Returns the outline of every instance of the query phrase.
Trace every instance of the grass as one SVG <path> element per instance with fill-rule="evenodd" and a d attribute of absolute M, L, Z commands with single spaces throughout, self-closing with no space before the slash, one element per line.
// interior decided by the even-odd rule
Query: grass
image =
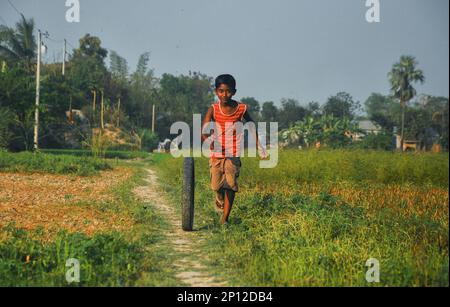
<path fill-rule="evenodd" d="M 25 231 L 10 227 L 3 230 L 9 238 L 0 245 L 0 271 L 2 276 L 0 286 L 62 286 L 68 284 L 65 278 L 67 269 L 66 261 L 71 258 L 75 258 L 80 261 L 80 286 L 97 286 L 101 285 L 122 286 L 132 284 L 138 277 L 141 265 L 140 261 L 144 258 L 143 247 L 137 242 L 129 242 L 118 233 L 96 235 L 92 239 L 77 233 L 71 234 L 60 232 L 53 242 L 45 244 L 34 238 L 39 235 L 39 230 L 32 234 Z"/>
<path fill-rule="evenodd" d="M 210 265 L 236 286 L 449 286 L 448 171 L 448 155 L 422 154 L 415 155 L 369 151 L 302 151 L 289 150 L 280 152 L 279 166 L 274 169 L 259 169 L 256 160 L 244 158 L 241 176 L 239 183 L 241 191 L 237 196 L 231 219 L 232 228 L 222 229 L 218 224 L 219 217 L 213 210 L 213 195 L 209 187 L 209 174 L 207 158 L 196 159 L 196 228 L 211 231 L 204 247 L 211 261 Z M 181 192 L 182 159 L 167 157 L 158 159 L 157 163 L 161 177 L 174 200 L 178 200 Z M 366 270 L 365 263 L 370 258 L 377 258 L 380 262 L 380 283 L 370 284 L 365 280 Z"/>
<path fill-rule="evenodd" d="M 196 159 L 196 208 L 195 227 L 203 231 L 206 239 L 202 245 L 210 270 L 236 286 L 449 286 L 449 264 L 448 155 L 424 154 L 415 155 L 365 151 L 288 151 L 280 152 L 279 166 L 274 169 L 259 169 L 257 160 L 245 158 L 239 182 L 240 188 L 232 214 L 230 229 L 221 228 L 218 223 L 219 217 L 213 210 L 213 195 L 210 189 L 208 162 L 206 158 Z M 102 161 L 91 157 L 47 154 L 11 154 L 0 151 L 0 171 L 48 172 L 91 175 L 103 169 L 110 169 L 112 165 L 131 167 L 134 174 L 132 178 L 111 189 L 113 199 L 106 201 L 91 201 L 74 205 L 132 217 L 135 225 L 125 232 L 106 231 L 90 237 L 79 233 L 61 232 L 47 241 L 43 229 L 28 231 L 10 225 L 0 231 L 0 286 L 68 286 L 65 279 L 67 258 L 77 258 L 81 265 L 81 282 L 69 286 L 179 286 L 180 282 L 174 276 L 174 253 L 165 242 L 165 233 L 169 228 L 166 222 L 152 210 L 150 205 L 137 201 L 132 191 L 135 186 L 145 184 L 145 167 L 150 163 L 157 167 L 162 183 L 175 204 L 179 204 L 182 173 L 182 159 L 173 159 L 170 155 L 156 154 L 139 161 Z M 370 284 L 365 280 L 366 262 L 370 257 L 380 260 L 380 283 Z"/>
<path fill-rule="evenodd" d="M 449 184 L 449 174 L 446 170 L 449 166 L 448 154 L 421 153 L 417 154 L 400 154 L 395 152 L 354 150 L 312 150 L 300 152 L 293 150 L 280 151 L 280 161 L 276 168 L 265 171 L 263 177 L 255 176 L 261 174 L 256 159 L 244 159 L 247 167 L 244 175 L 255 179 L 247 184 L 259 185 L 257 184 L 270 185 L 286 181 L 300 184 L 307 182 L 337 182 L 342 181 L 393 184 L 411 184 L 424 185 L 429 184 L 446 188 Z"/>
<path fill-rule="evenodd" d="M 68 155 L 56 155 L 41 153 L 34 154 L 29 152 L 15 153 L 11 153 L 0 151 L 0 172 L 23 172 L 27 173 L 34 172 L 50 173 L 55 174 L 69 174 L 83 176 L 95 175 L 102 170 L 112 169 L 111 164 L 104 160 L 91 158 L 92 157 L 79 157 Z"/>
<path fill-rule="evenodd" d="M 152 155 L 150 153 L 142 151 L 127 151 L 107 150 L 105 154 L 105 158 L 110 159 L 143 159 L 148 158 Z M 83 157 L 92 157 L 93 155 L 92 150 L 85 150 L 79 149 L 81 150 L 71 149 L 43 149 L 42 152 L 47 154 L 58 155 L 67 155 Z"/>
<path fill-rule="evenodd" d="M 126 232 L 107 231 L 90 237 L 79 233 L 70 233 L 62 231 L 48 242 L 41 239 L 45 237 L 43 228 L 29 231 L 18 229 L 13 225 L 0 229 L 0 286 L 172 286 L 181 284 L 174 277 L 172 262 L 171 250 L 163 244 L 165 239 L 164 232 L 168 225 L 152 210 L 150 206 L 137 200 L 132 191 L 135 186 L 144 184 L 143 178 L 145 174 L 143 168 L 145 162 L 134 163 L 118 162 L 121 166 L 131 167 L 134 174 L 132 178 L 111 189 L 113 200 L 100 202 L 93 200 L 88 203 L 74 203 L 73 206 L 86 206 L 90 208 L 98 208 L 105 212 L 112 212 L 132 216 L 135 225 Z M 69 258 L 76 258 L 80 263 L 80 283 L 68 284 L 65 277 L 67 271 L 66 262 Z"/>

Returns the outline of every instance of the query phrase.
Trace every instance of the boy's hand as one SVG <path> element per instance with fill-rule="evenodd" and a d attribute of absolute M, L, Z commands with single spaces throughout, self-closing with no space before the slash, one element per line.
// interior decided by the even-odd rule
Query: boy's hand
<path fill-rule="evenodd" d="M 259 153 L 260 159 L 263 160 L 269 160 L 269 156 L 265 149 L 261 149 Z"/>

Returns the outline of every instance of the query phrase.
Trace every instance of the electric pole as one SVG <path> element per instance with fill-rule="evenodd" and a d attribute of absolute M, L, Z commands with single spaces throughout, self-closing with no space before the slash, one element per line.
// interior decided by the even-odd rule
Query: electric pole
<path fill-rule="evenodd" d="M 155 104 L 153 104 L 152 115 L 152 131 L 154 134 L 155 130 Z"/>
<path fill-rule="evenodd" d="M 67 49 L 66 43 L 66 39 L 64 39 L 63 57 L 62 70 L 62 75 L 65 76 L 65 69 L 66 53 L 66 47 Z"/>
<path fill-rule="evenodd" d="M 121 101 L 121 97 L 119 96 L 118 100 L 118 104 L 117 119 L 117 126 L 119 129 L 120 125 L 120 111 Z"/>
<path fill-rule="evenodd" d="M 40 90 L 40 71 L 41 57 L 42 39 L 42 35 L 40 30 L 38 30 L 37 59 L 36 80 L 36 91 L 35 110 L 35 114 L 34 135 L 34 151 L 37 152 L 39 148 L 38 143 L 39 118 L 39 112 Z"/>
<path fill-rule="evenodd" d="M 100 112 L 101 112 L 100 116 L 101 124 L 101 129 L 103 132 L 104 128 L 104 91 L 102 88 L 101 93 L 101 108 Z"/>
<path fill-rule="evenodd" d="M 93 107 L 92 109 L 95 114 L 96 108 L 96 90 L 92 90 L 91 93 L 93 93 Z"/>

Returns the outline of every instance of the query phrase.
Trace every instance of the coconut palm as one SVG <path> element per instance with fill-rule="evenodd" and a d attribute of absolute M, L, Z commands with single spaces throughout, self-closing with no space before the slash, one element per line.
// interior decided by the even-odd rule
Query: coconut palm
<path fill-rule="evenodd" d="M 405 115 L 406 105 L 417 93 L 415 89 L 412 85 L 412 83 L 419 82 L 423 83 L 425 79 L 424 75 L 422 70 L 416 68 L 417 64 L 418 64 L 414 57 L 410 56 L 401 56 L 399 63 L 394 64 L 392 69 L 389 73 L 389 78 L 391 85 L 391 90 L 395 98 L 399 99 L 402 108 L 401 127 L 401 149 L 403 152 L 404 137 Z"/>
<path fill-rule="evenodd" d="M 34 19 L 27 19 L 21 14 L 21 20 L 16 23 L 16 28 L 14 29 L 0 24 L 0 61 L 5 61 L 15 63 L 23 63 L 28 71 L 32 71 L 32 66 L 35 61 L 36 49 L 36 45 L 35 38 L 33 34 L 34 28 Z"/>

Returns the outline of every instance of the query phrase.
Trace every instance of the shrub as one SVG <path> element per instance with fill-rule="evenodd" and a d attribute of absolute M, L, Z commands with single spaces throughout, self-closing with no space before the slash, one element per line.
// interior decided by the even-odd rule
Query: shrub
<path fill-rule="evenodd" d="M 147 151 L 151 151 L 157 148 L 158 144 L 158 138 L 157 134 L 148 129 L 142 129 L 139 134 L 141 139 L 141 150 Z"/>
<path fill-rule="evenodd" d="M 384 132 L 377 134 L 371 133 L 364 137 L 360 142 L 356 143 L 355 142 L 355 147 L 362 149 L 386 150 L 395 150 L 394 136 L 388 132 L 384 131 Z"/>

